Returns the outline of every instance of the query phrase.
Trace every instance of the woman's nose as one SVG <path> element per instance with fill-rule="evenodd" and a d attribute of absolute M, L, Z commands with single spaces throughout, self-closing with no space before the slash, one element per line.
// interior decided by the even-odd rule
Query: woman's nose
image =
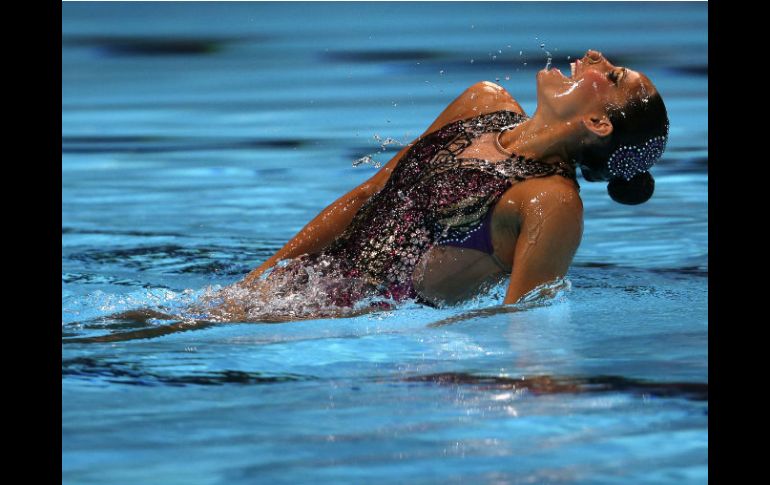
<path fill-rule="evenodd" d="M 595 70 L 604 71 L 610 70 L 615 68 L 603 55 L 601 52 L 594 50 L 588 50 L 584 58 L 584 63 L 588 65 L 588 67 Z"/>
<path fill-rule="evenodd" d="M 603 56 L 600 51 L 592 50 L 588 50 L 585 55 L 585 59 L 590 63 L 595 63 L 599 62 L 603 60 Z"/>

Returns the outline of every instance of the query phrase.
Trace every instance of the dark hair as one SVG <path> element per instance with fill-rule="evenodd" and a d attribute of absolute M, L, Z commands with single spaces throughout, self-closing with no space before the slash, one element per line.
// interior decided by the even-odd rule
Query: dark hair
<path fill-rule="evenodd" d="M 599 180 L 609 180 L 608 191 L 611 198 L 617 202 L 631 205 L 643 203 L 652 196 L 654 189 L 654 180 L 649 171 L 638 174 L 629 180 L 619 177 L 612 177 L 609 173 L 608 160 L 617 149 L 624 146 L 643 146 L 651 139 L 657 136 L 667 137 L 669 124 L 666 108 L 660 95 L 656 92 L 650 96 L 633 99 L 621 107 L 613 106 L 608 108 L 607 115 L 613 127 L 612 135 L 602 143 L 586 147 L 577 157 L 577 161 L 585 178 L 590 181 Z"/>

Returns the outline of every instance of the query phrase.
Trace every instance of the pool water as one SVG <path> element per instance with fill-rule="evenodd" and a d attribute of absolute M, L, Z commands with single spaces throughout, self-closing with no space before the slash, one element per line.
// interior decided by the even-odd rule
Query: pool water
<path fill-rule="evenodd" d="M 62 32 L 62 477 L 66 484 L 494 483 L 701 484 L 708 479 L 707 3 L 623 3 L 347 3 L 94 3 L 64 2 Z M 547 64 L 546 49 L 562 72 L 589 47 L 602 51 L 611 61 L 643 71 L 656 83 L 669 109 L 672 136 L 663 161 L 653 169 L 657 192 L 647 204 L 631 207 L 611 202 L 603 185 L 580 181 L 585 210 L 585 235 L 568 276 L 569 288 L 553 299 L 511 313 L 501 305 L 504 286 L 458 308 L 433 309 L 417 305 L 346 319 L 321 319 L 282 324 L 220 324 L 146 338 L 75 344 L 67 339 L 157 329 L 166 322 L 133 325 L 98 318 L 132 308 L 184 305 L 209 287 L 230 285 L 271 255 L 325 206 L 369 177 L 399 149 L 399 145 L 417 137 L 454 98 L 475 81 L 498 80 L 531 115 L 535 108 L 534 75 Z M 368 154 L 374 163 L 353 164 Z"/>

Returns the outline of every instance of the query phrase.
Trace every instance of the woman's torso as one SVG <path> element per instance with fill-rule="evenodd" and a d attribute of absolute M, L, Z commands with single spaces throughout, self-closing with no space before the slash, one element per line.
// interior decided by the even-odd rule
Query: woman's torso
<path fill-rule="evenodd" d="M 497 143 L 498 133 L 525 121 L 526 115 L 510 111 L 498 111 L 447 124 L 422 138 L 404 154 L 383 188 L 363 205 L 345 232 L 318 256 L 325 261 L 336 260 L 345 277 L 362 278 L 379 287 L 386 296 L 398 299 L 416 297 L 433 304 L 454 303 L 468 298 L 501 281 L 510 272 L 515 244 L 518 237 L 519 218 L 514 210 L 496 210 L 504 194 L 515 185 L 529 178 L 561 175 L 575 181 L 573 168 L 565 165 L 553 166 L 509 156 Z"/>
<path fill-rule="evenodd" d="M 415 289 L 422 299 L 435 304 L 442 303 L 450 304 L 467 299 L 497 284 L 509 274 L 512 267 L 512 256 L 518 236 L 518 218 L 513 211 L 497 211 L 499 200 L 490 207 L 479 225 L 470 235 L 470 241 L 457 242 L 451 241 L 435 244 L 422 255 L 415 268 L 412 278 Z M 500 149 L 497 142 L 498 130 L 478 136 L 460 155 L 458 159 L 478 159 L 496 163 L 504 162 L 510 156 Z"/>

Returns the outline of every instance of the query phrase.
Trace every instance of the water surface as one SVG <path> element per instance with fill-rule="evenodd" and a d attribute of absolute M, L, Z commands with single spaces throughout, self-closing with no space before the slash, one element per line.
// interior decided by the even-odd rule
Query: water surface
<path fill-rule="evenodd" d="M 586 217 L 584 238 L 568 276 L 572 288 L 550 303 L 516 313 L 467 311 L 499 305 L 504 288 L 462 308 L 438 310 L 416 306 L 349 319 L 316 320 L 277 325 L 224 324 L 148 339 L 88 344 L 68 343 L 62 347 L 62 483 L 270 484 L 293 483 L 706 483 L 708 446 L 707 311 L 708 271 L 707 220 L 707 3 L 301 3 L 65 3 L 62 7 L 62 331 L 65 338 L 113 334 L 137 329 L 115 324 L 75 324 L 117 311 L 144 306 L 180 304 L 209 286 L 231 284 L 271 255 L 325 206 L 375 173 L 376 167 L 351 163 L 368 153 L 384 164 L 398 148 L 394 143 L 382 151 L 377 138 L 408 142 L 424 130 L 449 102 L 475 81 L 497 79 L 531 115 L 535 108 L 534 74 L 546 64 L 543 42 L 561 71 L 589 48 L 601 50 L 611 61 L 643 71 L 655 82 L 670 109 L 671 139 L 664 159 L 654 170 L 657 191 L 649 203 L 631 208 L 611 202 L 603 185 L 581 182 Z"/>

